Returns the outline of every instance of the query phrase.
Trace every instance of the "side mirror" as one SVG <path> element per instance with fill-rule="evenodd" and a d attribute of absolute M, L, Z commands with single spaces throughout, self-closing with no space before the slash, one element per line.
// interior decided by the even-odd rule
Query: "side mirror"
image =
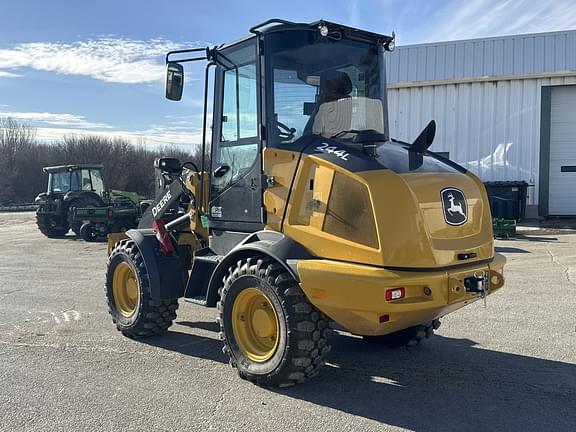
<path fill-rule="evenodd" d="M 170 157 L 166 157 L 160 158 L 155 159 L 154 163 L 154 167 L 164 172 L 172 174 L 179 174 L 181 170 L 181 164 L 179 159 Z"/>
<path fill-rule="evenodd" d="M 166 89 L 166 98 L 170 100 L 179 101 L 182 97 L 184 78 L 184 72 L 183 67 L 181 64 L 173 62 L 169 62 L 167 66 Z"/>

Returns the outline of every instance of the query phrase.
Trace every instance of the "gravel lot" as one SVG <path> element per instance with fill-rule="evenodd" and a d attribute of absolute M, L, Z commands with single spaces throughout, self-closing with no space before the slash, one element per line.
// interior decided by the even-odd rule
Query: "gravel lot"
<path fill-rule="evenodd" d="M 498 249 L 508 257 L 507 285 L 488 300 L 487 309 L 478 302 L 445 318 L 436 338 L 413 350 L 378 348 L 349 335 L 335 336 L 330 361 L 319 377 L 303 385 L 281 390 L 263 389 L 241 380 L 227 364 L 216 331 L 214 310 L 182 303 L 177 320 L 167 335 L 138 342 L 123 337 L 112 324 L 105 305 L 103 286 L 106 258 L 105 244 L 88 244 L 75 238 L 47 239 L 36 230 L 33 213 L 0 213 L 0 431 L 178 431 L 183 430 L 341 431 L 404 430 L 433 431 L 471 430 L 576 431 L 576 235 L 538 234 L 521 239 L 497 242 Z"/>

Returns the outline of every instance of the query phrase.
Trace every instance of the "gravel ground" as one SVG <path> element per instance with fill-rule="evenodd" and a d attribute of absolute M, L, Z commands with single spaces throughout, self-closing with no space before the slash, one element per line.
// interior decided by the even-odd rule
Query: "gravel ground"
<path fill-rule="evenodd" d="M 111 323 L 104 301 L 103 284 L 106 261 L 105 244 L 91 244 L 73 238 L 47 239 L 36 230 L 33 213 L 0 213 L 0 431 L 205 431 L 209 430 L 290 431 L 385 431 L 389 430 L 456 431 L 471 430 L 576 431 L 576 235 L 527 235 L 519 240 L 497 241 L 498 249 L 508 257 L 507 284 L 500 292 L 488 298 L 487 309 L 479 301 L 445 318 L 436 338 L 412 350 L 394 350 L 375 347 L 347 334 L 335 336 L 329 362 L 319 377 L 303 385 L 281 390 L 263 389 L 241 380 L 227 364 L 217 337 L 214 310 L 182 303 L 177 320 L 166 336 L 138 342 L 123 337 Z"/>

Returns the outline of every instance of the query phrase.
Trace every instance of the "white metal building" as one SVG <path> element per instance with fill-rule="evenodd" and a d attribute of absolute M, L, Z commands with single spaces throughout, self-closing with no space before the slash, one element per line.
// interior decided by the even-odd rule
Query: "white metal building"
<path fill-rule="evenodd" d="M 398 47 L 387 59 L 389 119 L 392 137 L 411 142 L 432 118 L 437 121 L 437 135 L 431 151 L 449 152 L 449 157 L 477 174 L 485 181 L 527 181 L 530 185 L 527 215 L 555 216 L 576 215 L 576 30 L 557 32 L 427 44 Z"/>

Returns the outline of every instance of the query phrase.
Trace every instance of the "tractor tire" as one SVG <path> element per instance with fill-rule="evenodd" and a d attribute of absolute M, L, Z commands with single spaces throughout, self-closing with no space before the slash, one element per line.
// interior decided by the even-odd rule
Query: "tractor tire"
<path fill-rule="evenodd" d="M 47 237 L 51 238 L 62 237 L 67 233 L 69 229 L 68 226 L 62 227 L 57 227 L 50 216 L 36 214 L 36 220 L 39 231 Z"/>
<path fill-rule="evenodd" d="M 80 229 L 80 237 L 84 240 L 88 242 L 94 242 L 100 239 L 99 233 L 94 229 L 94 228 L 93 224 L 89 223 L 83 223 Z"/>
<path fill-rule="evenodd" d="M 220 290 L 219 312 L 220 336 L 224 343 L 223 352 L 229 356 L 230 364 L 237 369 L 240 377 L 260 385 L 284 387 L 304 382 L 317 374 L 325 362 L 325 358 L 330 351 L 329 338 L 330 332 L 328 318 L 311 304 L 293 277 L 278 263 L 267 257 L 257 257 L 238 261 L 236 265 L 231 267 Z"/>
<path fill-rule="evenodd" d="M 368 341 L 368 342 L 380 344 L 389 348 L 413 347 L 428 339 L 434 335 L 434 332 L 441 324 L 439 320 L 435 320 L 426 325 L 419 325 L 411 327 L 389 334 L 381 336 L 364 336 L 364 340 Z"/>
<path fill-rule="evenodd" d="M 163 300 L 155 300 L 150 298 L 148 273 L 140 252 L 132 240 L 125 239 L 116 244 L 109 257 L 106 277 L 105 292 L 110 315 L 117 329 L 129 338 L 140 338 L 159 334 L 165 332 L 172 324 L 176 316 L 176 311 L 179 305 L 177 299 Z"/>
<path fill-rule="evenodd" d="M 82 222 L 74 221 L 74 208 L 86 208 L 101 207 L 100 203 L 95 199 L 90 197 L 81 197 L 72 201 L 68 206 L 67 213 L 67 217 L 68 223 L 73 232 L 78 236 L 81 236 L 80 230 L 83 223 Z"/>

